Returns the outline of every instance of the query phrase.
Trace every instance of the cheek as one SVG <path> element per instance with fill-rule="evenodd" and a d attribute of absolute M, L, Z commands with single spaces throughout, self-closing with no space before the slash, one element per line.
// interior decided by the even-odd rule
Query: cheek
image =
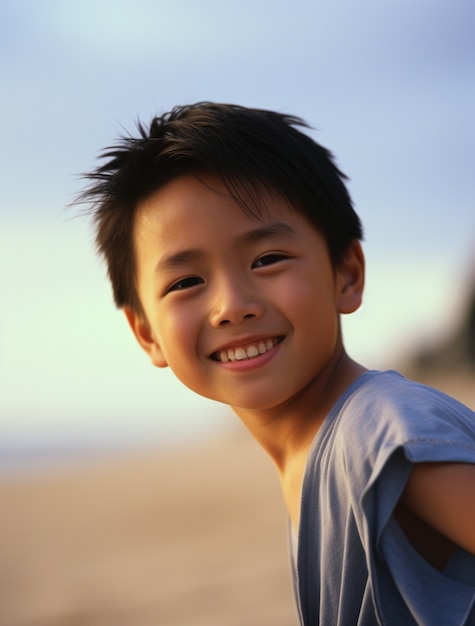
<path fill-rule="evenodd" d="M 209 392 L 210 381 L 203 352 L 200 348 L 201 344 L 201 327 L 199 319 L 195 318 L 190 314 L 183 315 L 175 313 L 168 313 L 165 319 L 170 320 L 165 324 L 160 326 L 160 335 L 158 341 L 161 341 L 162 351 L 170 369 L 179 381 L 185 386 L 197 394 L 215 399 Z"/>
<path fill-rule="evenodd" d="M 180 376 L 178 371 L 190 368 L 190 359 L 196 357 L 199 338 L 199 324 L 190 311 L 170 310 L 165 311 L 160 311 L 157 319 L 165 322 L 155 324 L 156 332 L 156 338 L 171 369 Z"/>
<path fill-rule="evenodd" d="M 330 319 L 337 316 L 335 295 L 332 286 L 324 281 L 316 280 L 312 280 L 292 281 L 282 285 L 278 291 L 277 296 L 281 303 L 282 307 L 287 309 L 289 313 L 297 317 L 305 326 L 305 320 L 316 320 L 321 318 Z"/>
<path fill-rule="evenodd" d="M 325 353 L 333 350 L 338 339 L 339 333 L 339 315 L 336 307 L 335 296 L 329 285 L 319 284 L 296 285 L 287 292 L 286 303 L 287 316 L 297 334 L 298 340 L 305 347 L 314 346 Z"/>

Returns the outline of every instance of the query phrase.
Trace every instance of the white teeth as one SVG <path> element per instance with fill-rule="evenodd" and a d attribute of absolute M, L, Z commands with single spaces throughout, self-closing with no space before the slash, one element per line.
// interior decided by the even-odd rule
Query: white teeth
<path fill-rule="evenodd" d="M 247 353 L 245 349 L 241 348 L 237 348 L 235 351 L 235 355 L 237 360 L 242 360 L 247 358 Z"/>
<path fill-rule="evenodd" d="M 247 348 L 247 357 L 251 358 L 257 356 L 259 353 L 259 351 L 257 347 L 253 345 Z"/>
<path fill-rule="evenodd" d="M 240 347 L 233 349 L 230 348 L 226 350 L 219 351 L 219 360 L 224 363 L 238 361 L 256 357 L 267 352 L 274 347 L 274 342 L 271 338 L 264 341 L 260 341 L 257 345 L 252 344 L 246 348 Z"/>

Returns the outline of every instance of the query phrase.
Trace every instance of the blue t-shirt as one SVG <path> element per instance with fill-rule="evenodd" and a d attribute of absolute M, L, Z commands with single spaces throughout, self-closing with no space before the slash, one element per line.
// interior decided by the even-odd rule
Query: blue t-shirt
<path fill-rule="evenodd" d="M 444 572 L 437 571 L 414 550 L 392 515 L 395 506 L 402 492 L 414 462 L 458 462 L 475 463 L 475 413 L 455 400 L 432 388 L 407 380 L 397 373 L 371 371 L 360 376 L 337 402 L 317 434 L 309 454 L 303 482 L 299 534 L 291 539 L 295 594 L 302 624 L 316 626 L 371 626 L 381 624 L 398 626 L 423 625 L 446 626 L 475 625 L 475 556 L 460 548 L 456 549 Z"/>

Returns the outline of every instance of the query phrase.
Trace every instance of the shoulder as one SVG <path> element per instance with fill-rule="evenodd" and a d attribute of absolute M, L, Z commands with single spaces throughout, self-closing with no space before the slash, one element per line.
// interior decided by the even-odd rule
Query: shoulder
<path fill-rule="evenodd" d="M 398 448 L 410 462 L 439 461 L 456 461 L 475 462 L 475 413 L 461 403 L 437 390 L 410 380 L 393 371 L 383 372 L 369 372 L 360 379 L 347 396 L 340 407 L 336 423 L 334 445 L 341 448 L 346 464 L 362 463 L 380 467 Z"/>
<path fill-rule="evenodd" d="M 363 432 L 367 435 L 401 438 L 425 437 L 429 439 L 440 431 L 466 433 L 470 438 L 475 436 L 475 413 L 458 401 L 434 388 L 412 381 L 393 371 L 371 372 L 348 396 L 341 409 L 340 426 L 346 435 L 357 434 Z"/>
<path fill-rule="evenodd" d="M 434 388 L 406 378 L 394 370 L 387 371 L 374 371 L 368 372 L 357 380 L 355 387 L 348 396 L 345 406 L 350 406 L 352 410 L 361 405 L 366 409 L 393 409 L 397 411 L 423 412 L 429 409 L 444 414 L 448 410 L 458 413 L 473 414 L 470 409 L 453 398 Z"/>

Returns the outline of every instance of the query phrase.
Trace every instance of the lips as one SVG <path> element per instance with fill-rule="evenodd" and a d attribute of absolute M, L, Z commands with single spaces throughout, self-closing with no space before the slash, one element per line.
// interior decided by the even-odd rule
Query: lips
<path fill-rule="evenodd" d="M 260 339 L 245 345 L 224 348 L 211 355 L 211 359 L 225 363 L 252 359 L 266 353 L 283 340 L 283 337 L 271 337 L 273 338 Z"/>

